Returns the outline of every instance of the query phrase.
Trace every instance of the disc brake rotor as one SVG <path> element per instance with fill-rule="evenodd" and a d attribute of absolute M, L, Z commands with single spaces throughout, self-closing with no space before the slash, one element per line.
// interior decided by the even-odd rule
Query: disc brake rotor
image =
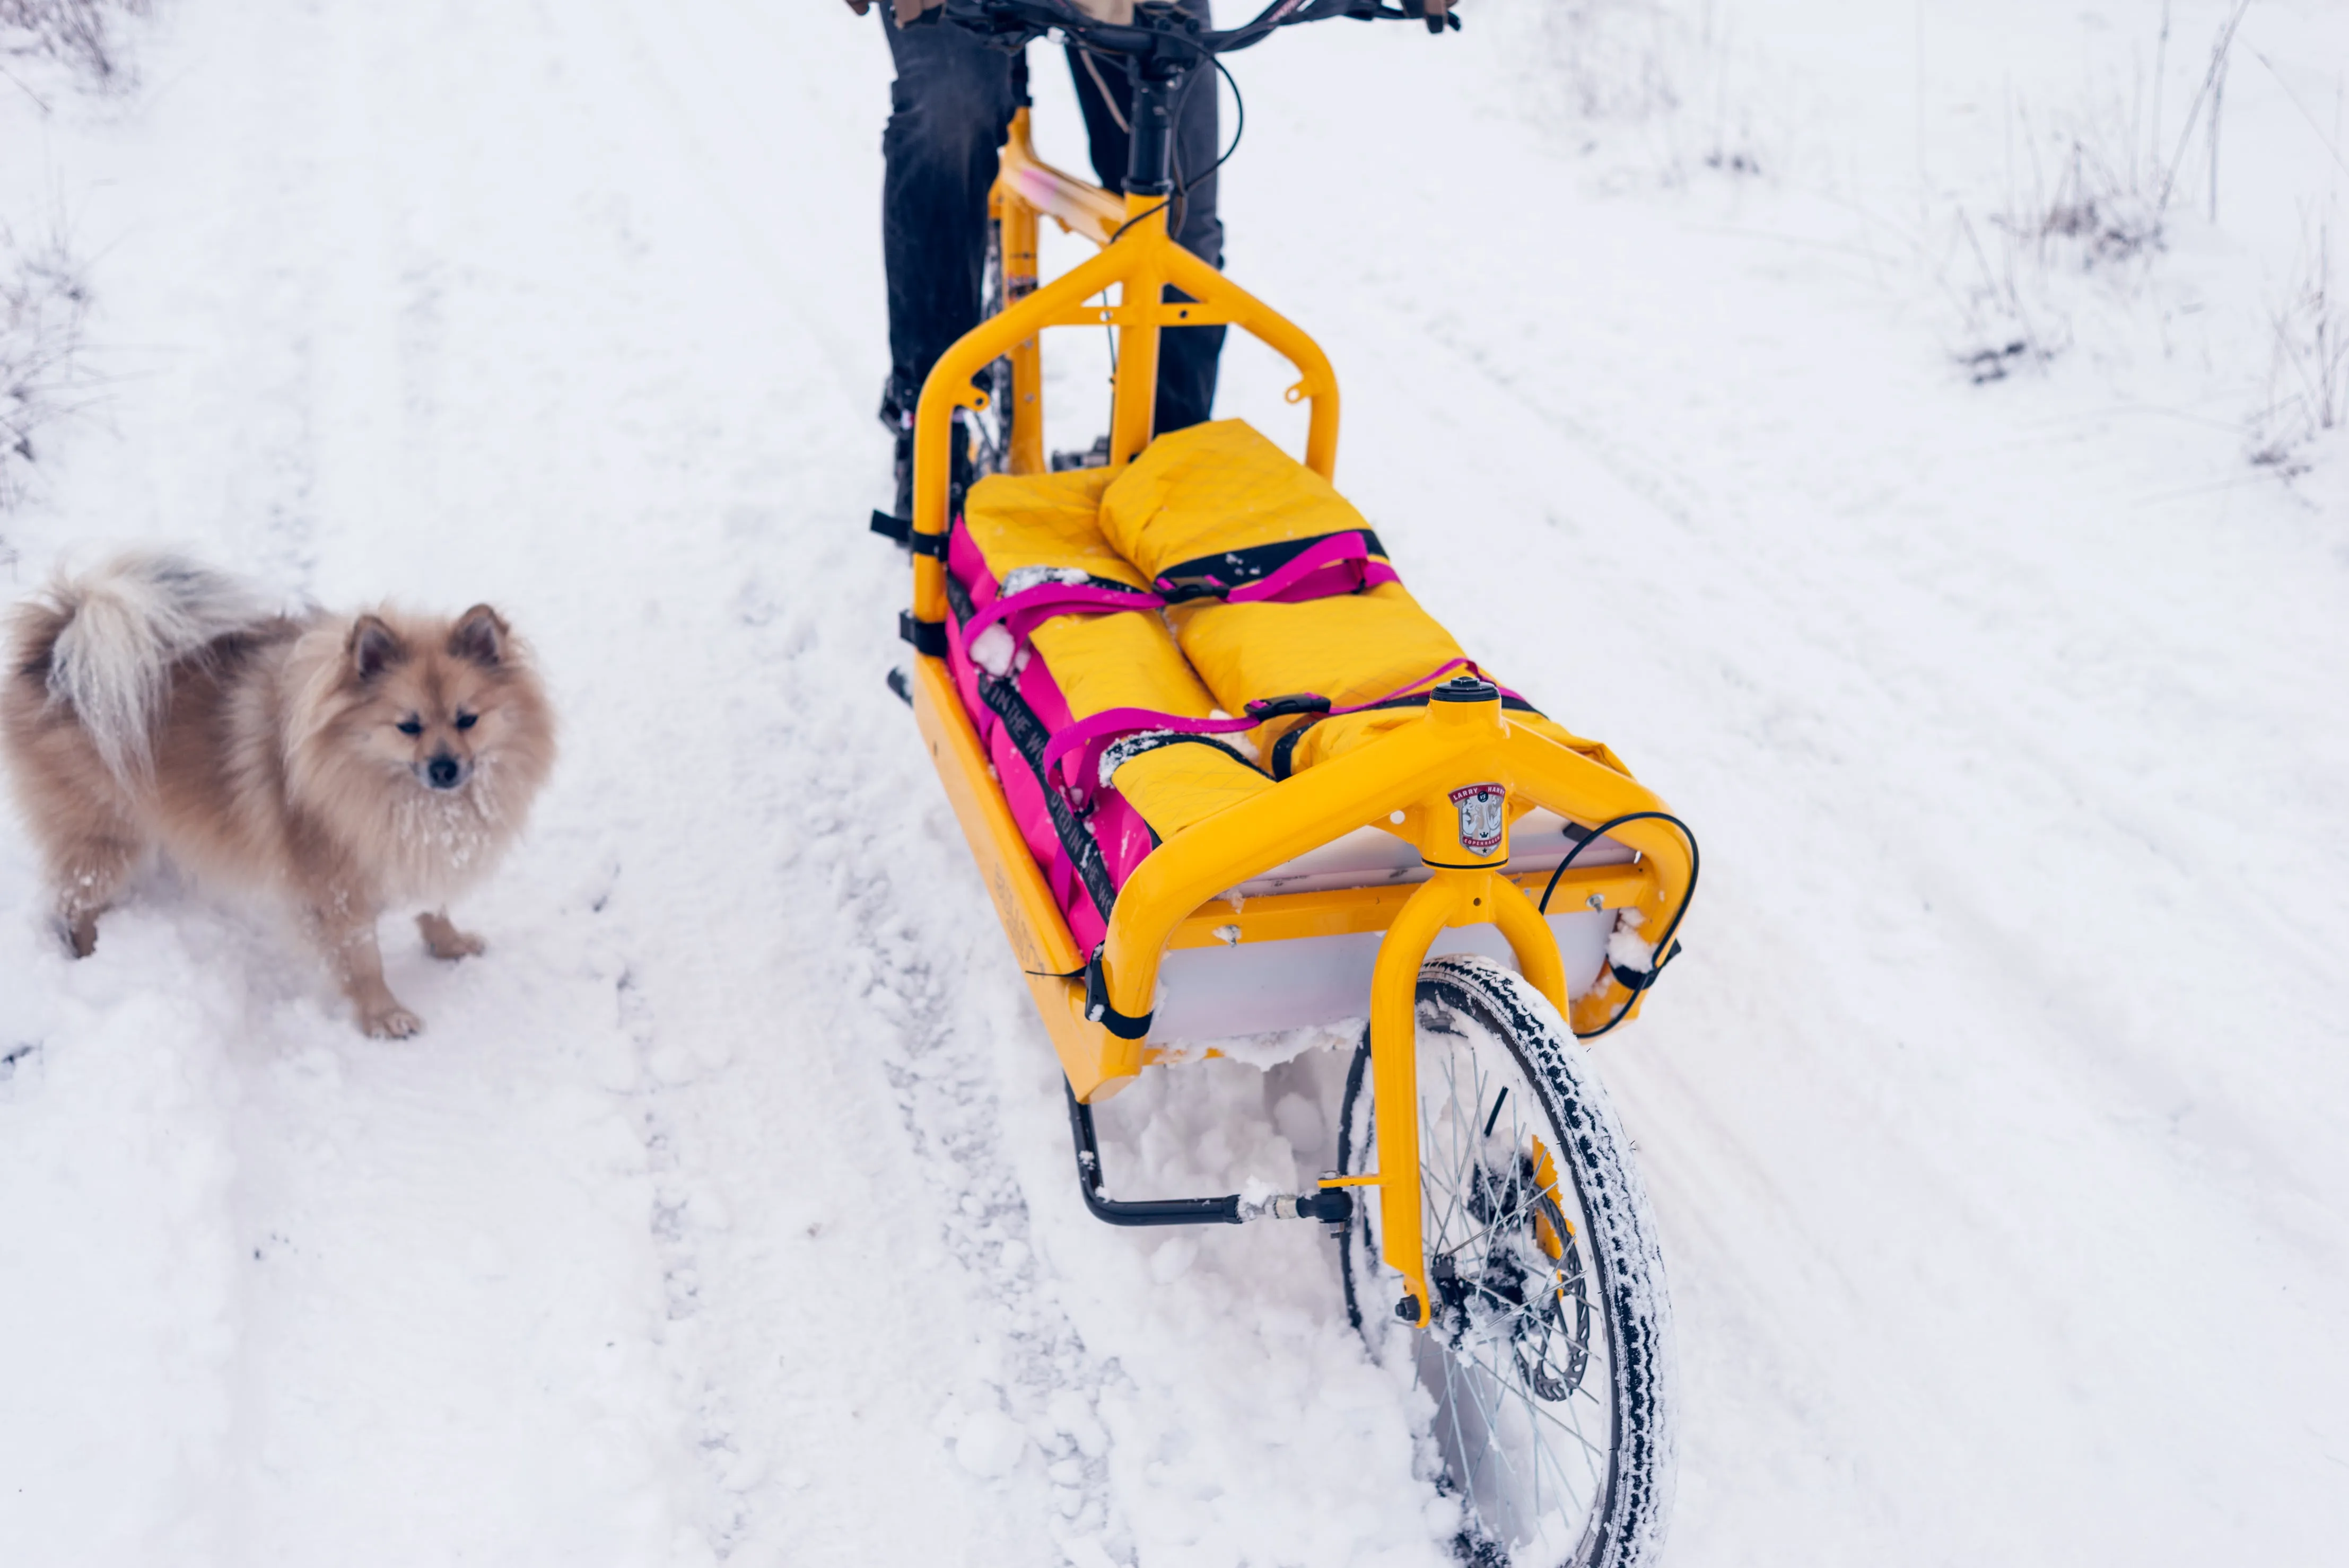
<path fill-rule="evenodd" d="M 1434 1309 L 1432 1328 L 1456 1352 L 1473 1344 L 1505 1346 L 1530 1394 L 1547 1404 L 1566 1401 L 1580 1386 L 1589 1361 L 1591 1318 L 1585 1273 L 1571 1225 L 1555 1197 L 1555 1171 L 1547 1150 L 1536 1137 L 1529 1150 L 1489 1151 L 1471 1171 L 1465 1208 L 1475 1225 L 1470 1234 L 1430 1257 L 1430 1283 Z"/>

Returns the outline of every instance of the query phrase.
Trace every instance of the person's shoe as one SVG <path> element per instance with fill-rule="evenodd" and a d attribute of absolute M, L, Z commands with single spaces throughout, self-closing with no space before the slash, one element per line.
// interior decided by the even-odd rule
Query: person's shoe
<path fill-rule="evenodd" d="M 907 395 L 901 379 L 893 373 L 885 381 L 878 414 L 883 426 L 892 433 L 894 444 L 895 505 L 891 515 L 909 528 L 912 512 L 912 440 L 916 397 Z"/>
<path fill-rule="evenodd" d="M 1052 471 L 1061 472 L 1104 467 L 1109 463 L 1109 437 L 1103 433 L 1088 449 L 1058 451 L 1051 454 L 1049 463 Z"/>
<path fill-rule="evenodd" d="M 894 373 L 885 383 L 879 415 L 882 424 L 893 434 L 895 504 L 890 516 L 901 525 L 896 531 L 900 539 L 910 535 L 913 510 L 913 449 L 915 412 L 918 390 L 909 391 Z M 949 519 L 960 514 L 972 477 L 970 438 L 963 409 L 955 410 L 952 433 L 948 508 Z"/>

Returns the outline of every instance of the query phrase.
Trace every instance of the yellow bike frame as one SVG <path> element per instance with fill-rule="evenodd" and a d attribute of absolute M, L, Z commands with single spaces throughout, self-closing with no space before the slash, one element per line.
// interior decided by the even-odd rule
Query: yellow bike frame
<path fill-rule="evenodd" d="M 1480 855 L 1463 846 L 1454 789 L 1494 783 L 1506 790 L 1506 822 L 1537 805 L 1587 827 L 1666 807 L 1636 781 L 1508 720 L 1497 697 L 1478 703 L 1430 702 L 1423 718 L 1207 818 L 1162 844 L 1133 872 L 1110 913 L 1101 960 L 1110 1006 L 1130 1016 L 1151 1013 L 1162 954 L 1174 948 L 1383 930 L 1369 999 L 1378 1171 L 1323 1182 L 1376 1188 L 1381 1200 L 1383 1259 L 1404 1276 L 1410 1322 L 1430 1320 L 1420 1193 L 1414 1011 L 1418 974 L 1434 938 L 1446 927 L 1491 923 L 1504 934 L 1527 980 L 1581 1030 L 1635 1015 L 1642 999 L 1606 969 L 1572 1002 L 1556 941 L 1533 900 L 1539 875 L 1507 872 L 1507 841 Z M 1004 308 L 949 347 L 925 381 L 915 420 L 913 529 L 932 537 L 948 530 L 949 439 L 954 409 L 987 407 L 972 378 L 1007 355 L 1012 365 L 1011 472 L 1044 469 L 1040 335 L 1044 327 L 1113 325 L 1119 334 L 1109 461 L 1120 469 L 1142 451 L 1153 431 L 1159 332 L 1165 326 L 1223 324 L 1242 327 L 1284 355 L 1300 374 L 1288 397 L 1311 403 L 1305 462 L 1334 479 L 1339 391 L 1328 357 L 1302 330 L 1172 241 L 1162 200 L 1114 196 L 1037 160 L 1024 108 L 1012 119 L 992 200 L 1005 273 Z M 1114 1094 L 1160 1054 L 1087 1019 L 1082 954 L 1027 848 L 942 658 L 916 655 L 910 686 L 916 717 L 1074 1093 L 1089 1104 Z M 1568 869 L 1557 885 L 1568 908 L 1639 910 L 1643 931 L 1661 932 L 1682 906 L 1693 872 L 1689 846 L 1668 824 L 1650 818 L 1611 829 L 1609 836 L 1639 853 L 1634 864 Z M 1366 824 L 1416 843 L 1431 875 L 1422 883 L 1231 900 L 1224 892 Z M 1037 286 L 1036 241 L 1041 214 L 1103 246 L 1100 253 L 1049 284 Z M 914 616 L 936 624 L 947 615 L 943 556 L 914 554 Z M 1087 303 L 1114 287 L 1115 304 Z"/>

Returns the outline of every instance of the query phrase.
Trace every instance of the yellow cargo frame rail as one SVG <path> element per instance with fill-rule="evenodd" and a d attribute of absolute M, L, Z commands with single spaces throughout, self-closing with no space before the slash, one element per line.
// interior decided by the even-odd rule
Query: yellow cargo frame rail
<path fill-rule="evenodd" d="M 1643 995 L 1605 967 L 1573 1003 L 1555 938 L 1534 902 L 1542 875 L 1507 872 L 1508 843 L 1479 854 L 1462 845 L 1454 789 L 1497 783 L 1506 792 L 1505 822 L 1538 805 L 1588 829 L 1621 820 L 1608 835 L 1638 852 L 1635 863 L 1568 869 L 1556 889 L 1566 908 L 1639 910 L 1642 932 L 1665 933 L 1683 905 L 1694 872 L 1691 850 L 1656 796 L 1632 779 L 1508 721 L 1497 696 L 1480 703 L 1430 702 L 1422 718 L 1203 820 L 1154 850 L 1117 894 L 1100 957 L 1108 1004 L 1136 1018 L 1151 1013 L 1162 955 L 1170 948 L 1383 931 L 1369 998 L 1377 1171 L 1342 1181 L 1380 1191 L 1383 1259 L 1402 1274 L 1417 1323 L 1427 1323 L 1430 1300 L 1422 1241 L 1415 1047 L 1415 983 L 1433 940 L 1446 927 L 1491 923 L 1504 934 L 1525 976 L 1583 1033 L 1636 1015 Z M 913 530 L 931 537 L 948 531 L 950 429 L 955 408 L 988 406 L 973 378 L 999 358 L 1010 358 L 1013 404 L 1007 464 L 1015 474 L 1044 470 L 1040 334 L 1046 327 L 1112 325 L 1119 335 L 1109 462 L 1122 469 L 1148 444 L 1154 418 L 1159 331 L 1167 326 L 1226 324 L 1249 332 L 1286 356 L 1300 374 L 1288 399 L 1311 404 L 1305 463 L 1334 479 L 1339 391 L 1328 357 L 1304 331 L 1173 242 L 1161 199 L 1114 196 L 1037 160 L 1024 107 L 1013 117 L 991 201 L 1005 269 L 1005 307 L 948 348 L 923 386 L 915 423 Z M 943 658 L 916 655 L 909 686 L 917 720 L 1074 1094 L 1090 1105 L 1130 1084 L 1159 1053 L 1089 1018 L 1081 954 L 1024 841 Z M 1432 875 L 1424 882 L 1230 900 L 1227 891 L 1362 826 L 1378 826 L 1416 845 Z M 1103 246 L 1099 254 L 1047 285 L 1036 286 L 1037 229 L 1043 215 Z M 913 554 L 915 619 L 937 624 L 947 615 L 943 552 Z M 1115 304 L 1087 303 L 1114 288 Z M 1169 284 L 1191 297 L 1165 301 Z"/>

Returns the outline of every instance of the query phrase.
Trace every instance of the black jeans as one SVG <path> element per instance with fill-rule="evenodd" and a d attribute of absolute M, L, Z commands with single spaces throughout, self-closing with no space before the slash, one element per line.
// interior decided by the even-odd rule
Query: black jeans
<path fill-rule="evenodd" d="M 935 360 L 980 319 L 984 295 L 988 194 L 997 175 L 999 150 L 1015 106 L 1012 59 L 952 23 L 937 22 L 900 30 L 883 4 L 879 9 L 895 67 L 891 116 L 885 133 L 884 238 L 892 364 L 890 400 L 908 413 Z M 1155 427 L 1164 432 L 1202 422 L 1211 414 L 1224 327 L 1167 328 L 1162 335 Z M 1109 191 L 1123 191 L 1132 90 L 1121 62 L 1112 56 L 1088 58 L 1072 47 L 1068 52 L 1098 178 Z M 1174 153 L 1178 182 L 1211 169 L 1220 150 L 1215 73 L 1202 70 L 1188 78 L 1177 118 Z M 1216 214 L 1216 176 L 1210 171 L 1170 215 L 1176 241 L 1213 266 L 1222 265 L 1222 227 Z M 1185 12 L 1206 17 L 1208 0 L 1183 0 Z"/>

